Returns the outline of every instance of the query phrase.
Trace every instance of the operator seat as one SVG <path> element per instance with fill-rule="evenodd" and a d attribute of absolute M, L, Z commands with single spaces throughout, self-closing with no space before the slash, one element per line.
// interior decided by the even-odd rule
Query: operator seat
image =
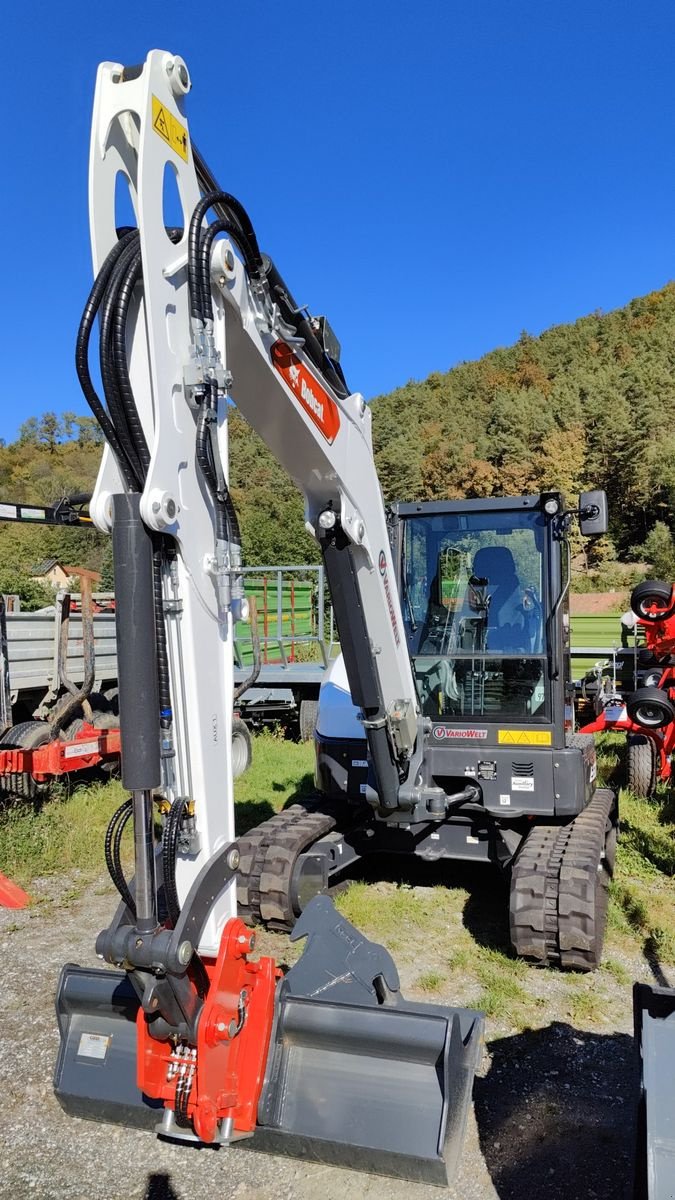
<path fill-rule="evenodd" d="M 512 553 L 506 546 L 485 546 L 476 552 L 473 562 L 473 578 L 487 580 L 486 588 L 489 604 L 487 649 L 497 651 L 516 651 L 525 649 L 525 618 L 522 604 L 523 594 Z"/>

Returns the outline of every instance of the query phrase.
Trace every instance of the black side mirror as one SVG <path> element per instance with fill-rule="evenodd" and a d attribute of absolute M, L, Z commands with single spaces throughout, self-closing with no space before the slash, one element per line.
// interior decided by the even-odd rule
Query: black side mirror
<path fill-rule="evenodd" d="M 608 528 L 608 513 L 606 493 L 601 489 L 580 494 L 579 509 L 579 525 L 582 536 L 587 537 L 595 537 L 606 533 Z"/>

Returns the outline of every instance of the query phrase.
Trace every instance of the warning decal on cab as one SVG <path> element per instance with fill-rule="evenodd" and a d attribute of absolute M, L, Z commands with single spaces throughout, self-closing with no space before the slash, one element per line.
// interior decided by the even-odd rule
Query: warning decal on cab
<path fill-rule="evenodd" d="M 498 732 L 498 744 L 523 745 L 552 745 L 552 734 L 550 730 L 537 730 L 533 729 L 523 730 L 506 730 L 500 729 Z"/>
<path fill-rule="evenodd" d="M 339 410 L 336 404 L 317 380 L 305 367 L 293 350 L 284 341 L 278 341 L 271 347 L 271 357 L 274 366 L 291 390 L 301 406 L 328 442 L 332 444 L 340 428 Z"/>
<path fill-rule="evenodd" d="M 186 162 L 188 161 L 188 137 L 187 128 L 182 125 L 157 98 L 153 94 L 152 99 L 152 120 L 153 128 L 166 143 Z"/>

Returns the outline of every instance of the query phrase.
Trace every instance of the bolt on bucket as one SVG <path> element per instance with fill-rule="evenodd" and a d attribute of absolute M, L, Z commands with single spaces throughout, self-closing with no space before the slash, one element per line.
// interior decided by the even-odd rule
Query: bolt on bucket
<path fill-rule="evenodd" d="M 295 926 L 292 939 L 308 938 L 303 955 L 278 986 L 271 1039 L 254 1132 L 241 1146 L 445 1186 L 455 1174 L 464 1135 L 475 1070 L 482 1048 L 483 1016 L 473 1010 L 408 1002 L 400 995 L 398 974 L 390 955 L 340 916 L 325 896 L 312 899 Z M 69 965 L 63 969 L 56 998 L 62 1042 L 55 1074 L 55 1094 L 66 1111 L 77 1116 L 155 1129 L 161 1134 L 196 1140 L 194 1133 L 167 1120 L 162 1106 L 142 1095 L 136 1083 L 138 1000 L 124 972 L 85 969 Z M 231 1140 L 225 1130 L 220 1141 Z"/>

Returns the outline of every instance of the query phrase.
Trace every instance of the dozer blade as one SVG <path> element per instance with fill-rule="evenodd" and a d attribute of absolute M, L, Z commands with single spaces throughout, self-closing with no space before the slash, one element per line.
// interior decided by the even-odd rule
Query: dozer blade
<path fill-rule="evenodd" d="M 408 1002 L 400 994 L 397 970 L 387 950 L 369 941 L 338 914 L 326 896 L 311 900 L 293 931 L 292 939 L 308 938 L 302 957 L 278 985 L 271 1039 L 254 1134 L 242 1146 L 446 1186 L 456 1171 L 469 1108 L 474 1074 L 482 1046 L 483 1015 L 471 1010 Z M 157 1129 L 164 1108 L 141 1094 L 136 1084 L 136 1021 L 139 1004 L 122 972 L 84 969 L 70 965 L 63 968 L 57 996 L 61 1043 L 54 1086 L 61 1105 L 72 1115 Z M 189 1130 L 181 1130 L 165 1118 L 163 1132 L 195 1138 Z"/>
<path fill-rule="evenodd" d="M 633 993 L 635 1036 L 641 1059 L 641 1076 L 637 1131 L 635 1200 L 671 1200 L 675 1193 L 675 1107 L 673 1101 L 673 1081 L 675 1077 L 675 989 L 635 983 Z"/>

